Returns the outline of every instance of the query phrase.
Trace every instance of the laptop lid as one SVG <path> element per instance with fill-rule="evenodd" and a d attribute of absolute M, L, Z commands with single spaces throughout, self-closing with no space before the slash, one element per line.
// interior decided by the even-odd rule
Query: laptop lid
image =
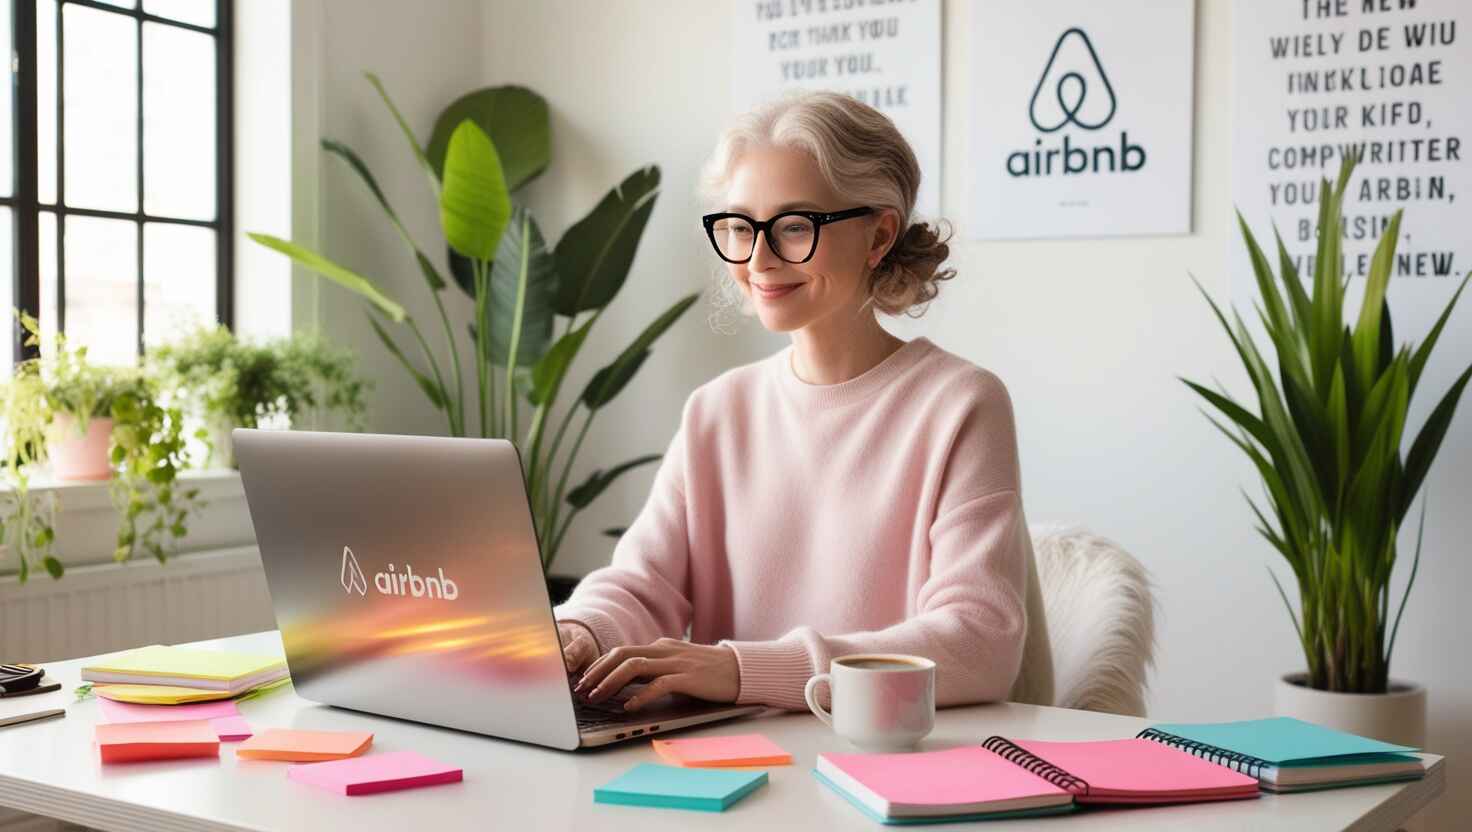
<path fill-rule="evenodd" d="M 507 440 L 319 432 L 234 429 L 232 439 L 274 609 L 295 688 L 304 697 L 328 704 L 565 749 L 580 745 L 574 710 L 517 449 Z"/>

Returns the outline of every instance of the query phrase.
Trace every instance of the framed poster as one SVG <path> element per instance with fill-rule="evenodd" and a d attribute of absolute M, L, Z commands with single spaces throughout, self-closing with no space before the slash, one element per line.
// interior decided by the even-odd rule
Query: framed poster
<path fill-rule="evenodd" d="M 851 95 L 888 115 L 912 146 L 923 174 L 914 211 L 925 219 L 939 215 L 941 166 L 941 0 L 902 0 L 879 3 L 856 0 L 743 0 L 733 3 L 733 109 L 739 113 L 792 89 L 829 89 Z"/>
<path fill-rule="evenodd" d="M 1388 297 L 1397 341 L 1423 338 L 1472 266 L 1472 110 L 1467 86 L 1472 80 L 1472 4 L 1461 0 L 1335 0 L 1283 3 L 1266 0 L 1241 0 L 1234 6 L 1232 43 L 1233 91 L 1232 199 L 1262 246 L 1272 246 L 1275 226 L 1305 283 L 1312 281 L 1321 180 L 1336 178 L 1342 159 L 1351 151 L 1362 154 L 1344 197 L 1343 261 L 1348 316 L 1358 312 L 1371 257 L 1395 210 L 1404 208 Z M 1465 296 L 1432 355 L 1464 368 L 1472 356 L 1472 312 Z M 1234 230 L 1229 246 L 1233 302 L 1247 311 L 1259 296 L 1242 236 Z"/>
<path fill-rule="evenodd" d="M 971 169 L 969 236 L 979 239 L 1052 238 L 1187 233 L 1191 230 L 1194 3 L 1177 0 L 1134 0 L 1128 3 L 1068 0 L 1033 3 L 979 0 L 973 4 L 971 125 L 968 164 Z"/>

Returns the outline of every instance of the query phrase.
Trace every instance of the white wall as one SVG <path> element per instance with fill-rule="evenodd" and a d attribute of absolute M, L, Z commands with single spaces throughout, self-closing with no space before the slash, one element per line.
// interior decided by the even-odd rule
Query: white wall
<path fill-rule="evenodd" d="M 1194 201 L 1195 233 L 1186 236 L 1050 242 L 959 242 L 951 257 L 961 276 L 945 285 L 927 317 L 891 323 L 902 338 L 924 333 L 941 345 L 1001 374 L 1016 405 L 1030 521 L 1080 521 L 1121 542 L 1146 563 L 1159 583 L 1161 649 L 1152 694 L 1152 715 L 1165 719 L 1228 719 L 1269 713 L 1273 677 L 1301 665 L 1290 622 L 1265 573 L 1268 565 L 1289 574 L 1256 532 L 1240 488 L 1259 494 L 1250 465 L 1207 422 L 1178 376 L 1246 383 L 1234 355 L 1187 274 L 1192 272 L 1219 300 L 1228 298 L 1227 251 L 1241 242 L 1232 223 L 1230 184 L 1230 1 L 1204 0 L 1198 6 Z M 627 287 L 592 336 L 594 355 L 620 347 L 675 296 L 706 286 L 712 258 L 701 235 L 692 190 L 697 169 L 728 116 L 730 7 L 721 2 L 493 3 L 484 10 L 483 83 L 525 83 L 549 99 L 553 114 L 554 156 L 550 172 L 533 187 L 529 202 L 554 240 L 610 186 L 641 163 L 660 164 L 665 184 Z M 1463 635 L 1472 619 L 1463 598 L 1472 578 L 1464 542 L 1472 537 L 1472 514 L 1458 509 L 1472 498 L 1472 402 L 1465 402 L 1426 484 L 1433 499 L 1426 529 L 1424 561 L 1393 659 L 1393 674 L 1429 685 L 1431 707 L 1428 746 L 1461 759 L 1472 753 L 1472 682 Z M 713 333 L 693 313 L 663 341 L 632 388 L 594 425 L 574 475 L 664 446 L 688 391 L 726 367 L 769 353 L 786 342 L 752 324 L 735 338 Z M 963 233 L 968 126 L 970 3 L 951 0 L 944 9 L 944 212 Z M 623 481 L 578 519 L 557 570 L 582 573 L 606 562 L 612 547 L 596 530 L 628 521 L 643 502 L 653 472 L 646 470 Z M 1444 823 L 1472 812 L 1472 780 L 1457 769 L 1436 816 Z M 1472 356 L 1443 356 L 1442 378 L 1455 358 L 1464 367 Z M 1462 308 L 1455 321 L 1472 326 L 1472 309 Z M 1427 405 L 1421 402 L 1411 424 L 1419 425 Z"/>

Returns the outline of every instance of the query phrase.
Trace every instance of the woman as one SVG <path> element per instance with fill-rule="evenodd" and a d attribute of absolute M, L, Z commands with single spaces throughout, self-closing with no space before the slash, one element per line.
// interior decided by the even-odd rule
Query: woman
<path fill-rule="evenodd" d="M 718 208 L 703 219 L 713 248 L 763 327 L 791 335 L 791 345 L 768 358 L 727 371 L 690 394 L 645 506 L 614 549 L 611 565 L 591 572 L 555 611 L 569 672 L 584 671 L 574 691 L 587 701 L 602 702 L 631 682 L 650 683 L 624 705 L 630 711 L 673 691 L 712 701 L 806 709 L 803 688 L 810 675 L 828 670 L 830 657 L 867 652 L 920 654 L 935 660 L 938 706 L 1010 699 L 1051 704 L 1052 672 L 1023 507 L 1011 402 L 1001 379 L 921 337 L 903 342 L 880 327 L 875 309 L 894 316 L 929 302 L 955 270 L 936 271 L 949 249 L 926 224 L 909 222 L 921 176 L 914 153 L 887 116 L 845 95 L 820 92 L 789 96 L 746 115 L 723 136 L 703 175 L 703 197 Z"/>

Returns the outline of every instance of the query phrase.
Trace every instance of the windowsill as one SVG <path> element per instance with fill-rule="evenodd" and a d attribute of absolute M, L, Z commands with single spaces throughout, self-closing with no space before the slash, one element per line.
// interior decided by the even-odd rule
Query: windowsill
<path fill-rule="evenodd" d="M 52 521 L 57 536 L 53 548 L 55 556 L 69 569 L 79 566 L 112 562 L 119 522 L 110 489 L 115 480 L 83 481 L 58 481 L 43 471 L 33 475 L 30 488 L 42 511 L 56 510 Z M 199 487 L 198 499 L 203 504 L 187 519 L 188 533 L 174 545 L 165 544 L 170 556 L 255 545 L 255 537 L 238 470 L 218 468 L 181 471 L 179 482 L 186 487 Z M 13 558 L 0 552 L 0 577 L 14 574 L 17 568 Z M 134 558 L 149 557 L 144 554 L 135 554 Z"/>

